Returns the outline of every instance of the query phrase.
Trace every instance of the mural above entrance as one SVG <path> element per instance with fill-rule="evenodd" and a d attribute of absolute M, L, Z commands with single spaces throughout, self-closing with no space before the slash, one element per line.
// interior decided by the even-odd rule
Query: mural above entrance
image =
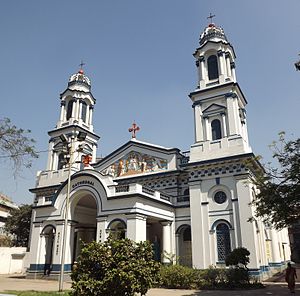
<path fill-rule="evenodd" d="M 150 155 L 137 152 L 130 152 L 120 159 L 115 162 L 106 169 L 101 172 L 114 177 L 126 176 L 143 173 L 160 171 L 163 170 L 167 170 L 168 166 L 167 164 L 167 160 L 162 158 L 154 157 Z"/>

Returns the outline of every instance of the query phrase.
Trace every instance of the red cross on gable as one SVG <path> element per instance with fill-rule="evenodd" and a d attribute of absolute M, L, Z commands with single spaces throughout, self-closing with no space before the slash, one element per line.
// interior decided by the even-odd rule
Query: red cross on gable
<path fill-rule="evenodd" d="M 84 167 L 86 167 L 90 166 L 90 164 L 92 160 L 92 156 L 88 154 L 89 155 L 84 155 L 82 158 L 82 162 L 84 165 Z"/>
<path fill-rule="evenodd" d="M 132 127 L 131 127 L 127 130 L 132 133 L 132 138 L 136 138 L 136 132 L 140 130 L 140 129 L 135 122 L 133 122 Z"/>

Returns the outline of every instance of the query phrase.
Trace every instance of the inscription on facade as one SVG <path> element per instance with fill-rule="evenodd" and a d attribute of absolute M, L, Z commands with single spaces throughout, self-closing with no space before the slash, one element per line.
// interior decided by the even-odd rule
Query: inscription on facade
<path fill-rule="evenodd" d="M 81 180 L 83 181 L 76 182 L 76 183 L 72 185 L 72 189 L 73 189 L 81 185 L 89 185 L 94 186 L 94 182 L 87 180 Z"/>

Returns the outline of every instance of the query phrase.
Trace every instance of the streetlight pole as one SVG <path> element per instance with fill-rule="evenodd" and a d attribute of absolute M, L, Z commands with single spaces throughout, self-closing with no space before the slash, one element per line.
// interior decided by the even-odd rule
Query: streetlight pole
<path fill-rule="evenodd" d="M 68 166 L 68 174 L 67 191 L 65 209 L 65 213 L 63 229 L 63 237 L 61 253 L 61 267 L 59 279 L 59 292 L 63 292 L 64 275 L 65 255 L 66 243 L 67 239 L 66 238 L 67 234 L 68 220 L 68 216 L 70 197 L 71 176 L 71 169 L 73 161 L 73 156 L 74 152 L 73 150 L 74 136 L 71 136 L 71 140 L 69 144 L 69 152 L 70 156 Z"/>

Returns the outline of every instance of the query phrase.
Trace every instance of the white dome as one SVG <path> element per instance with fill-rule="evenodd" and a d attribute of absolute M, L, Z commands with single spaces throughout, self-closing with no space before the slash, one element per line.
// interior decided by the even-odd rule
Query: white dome
<path fill-rule="evenodd" d="M 223 28 L 219 27 L 218 28 L 215 24 L 211 23 L 205 29 L 203 33 L 201 34 L 200 39 L 200 46 L 208 41 L 212 41 L 216 42 L 221 41 L 228 43 L 227 39 L 224 32 Z"/>
<path fill-rule="evenodd" d="M 84 71 L 81 69 L 78 71 L 79 72 L 74 74 L 70 77 L 68 85 L 79 84 L 84 84 L 88 86 L 89 88 L 91 87 L 91 83 L 89 78 L 85 75 L 84 76 Z"/>

